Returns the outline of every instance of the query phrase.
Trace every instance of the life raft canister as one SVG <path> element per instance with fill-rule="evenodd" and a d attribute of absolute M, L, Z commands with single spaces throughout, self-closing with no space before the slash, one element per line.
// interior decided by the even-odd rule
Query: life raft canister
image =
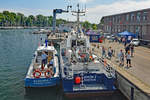
<path fill-rule="evenodd" d="M 101 37 L 99 40 L 99 43 L 102 43 L 103 41 Z"/>
<path fill-rule="evenodd" d="M 105 58 L 104 60 L 104 67 L 108 66 L 107 65 L 107 62 Z"/>
<path fill-rule="evenodd" d="M 75 83 L 78 84 L 82 83 L 81 82 L 81 79 L 78 75 L 75 79 Z"/>
<path fill-rule="evenodd" d="M 41 71 L 40 70 L 36 70 L 33 72 L 33 76 L 36 78 L 40 78 L 41 76 Z M 38 74 L 38 75 L 37 76 L 37 74 Z"/>
<path fill-rule="evenodd" d="M 91 56 L 88 57 L 90 58 L 88 59 L 93 60 L 93 57 Z"/>
<path fill-rule="evenodd" d="M 52 77 L 53 74 L 51 70 L 49 69 L 45 71 L 44 74 L 46 78 L 48 78 Z"/>

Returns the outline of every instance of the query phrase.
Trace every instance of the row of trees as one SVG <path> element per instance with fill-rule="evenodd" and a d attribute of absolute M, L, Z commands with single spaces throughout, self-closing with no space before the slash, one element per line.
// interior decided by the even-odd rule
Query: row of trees
<path fill-rule="evenodd" d="M 86 29 L 90 29 L 97 30 L 98 28 L 97 29 L 97 24 L 91 24 L 90 22 L 86 21 L 81 23 L 84 28 Z"/>
<path fill-rule="evenodd" d="M 37 16 L 29 15 L 28 17 L 21 13 L 17 13 L 6 11 L 2 11 L 4 12 L 0 13 L 0 26 L 5 26 L 3 27 L 7 26 L 5 27 L 10 26 L 26 26 L 30 27 L 34 26 L 41 27 L 48 27 L 52 26 L 52 18 L 53 20 L 52 16 L 48 16 L 38 15 Z M 68 22 L 62 19 L 57 19 L 56 24 L 57 25 L 64 23 Z"/>
<path fill-rule="evenodd" d="M 30 27 L 34 26 L 41 27 L 51 27 L 52 25 L 52 21 L 53 17 L 51 16 L 45 16 L 41 15 L 33 16 L 34 15 L 25 16 L 25 15 L 21 13 L 17 13 L 6 11 L 2 11 L 4 12 L 0 13 L 0 26 L 6 27 L 13 26 L 26 26 Z M 81 22 L 81 25 L 86 29 L 92 29 L 96 30 L 97 29 L 97 25 L 96 24 L 92 24 L 87 21 L 83 22 Z M 57 19 L 56 22 L 57 27 L 58 25 L 63 23 L 63 24 L 67 23 L 67 21 L 62 19 Z"/>

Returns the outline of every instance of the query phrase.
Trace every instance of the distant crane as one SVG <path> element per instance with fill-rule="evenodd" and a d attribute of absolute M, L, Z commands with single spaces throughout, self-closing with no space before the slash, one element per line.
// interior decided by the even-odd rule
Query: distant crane
<path fill-rule="evenodd" d="M 72 6 L 67 6 L 67 10 L 58 9 L 54 9 L 53 12 L 53 33 L 57 32 L 56 31 L 56 14 L 67 13 L 69 12 L 69 8 L 72 8 Z"/>

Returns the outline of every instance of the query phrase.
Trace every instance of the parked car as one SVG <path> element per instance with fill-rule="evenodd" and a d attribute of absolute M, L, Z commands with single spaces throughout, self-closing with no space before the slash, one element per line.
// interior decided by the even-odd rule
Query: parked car
<path fill-rule="evenodd" d="M 139 46 L 140 44 L 140 40 L 138 39 L 131 39 L 133 40 L 129 43 L 132 44 L 135 46 Z"/>
<path fill-rule="evenodd" d="M 112 38 L 111 37 L 111 34 L 109 33 L 104 33 L 104 37 L 108 39 Z"/>

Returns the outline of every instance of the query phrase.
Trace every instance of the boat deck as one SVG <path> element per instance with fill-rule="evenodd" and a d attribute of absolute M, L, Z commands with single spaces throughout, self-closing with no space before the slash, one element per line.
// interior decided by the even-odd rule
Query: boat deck
<path fill-rule="evenodd" d="M 100 60 L 96 60 L 91 62 L 87 62 L 83 63 L 84 62 L 78 62 L 74 64 L 74 63 L 69 64 L 69 63 L 68 59 L 64 56 L 62 56 L 63 62 L 65 66 L 63 70 L 65 70 L 63 71 L 67 73 L 63 74 L 64 77 L 68 76 L 68 75 L 73 77 L 73 73 L 76 74 L 89 73 L 104 74 L 108 77 L 111 76 L 113 76 L 114 78 L 115 74 L 115 73 L 113 69 L 108 69 L 108 67 L 104 67 L 104 65 Z"/>

